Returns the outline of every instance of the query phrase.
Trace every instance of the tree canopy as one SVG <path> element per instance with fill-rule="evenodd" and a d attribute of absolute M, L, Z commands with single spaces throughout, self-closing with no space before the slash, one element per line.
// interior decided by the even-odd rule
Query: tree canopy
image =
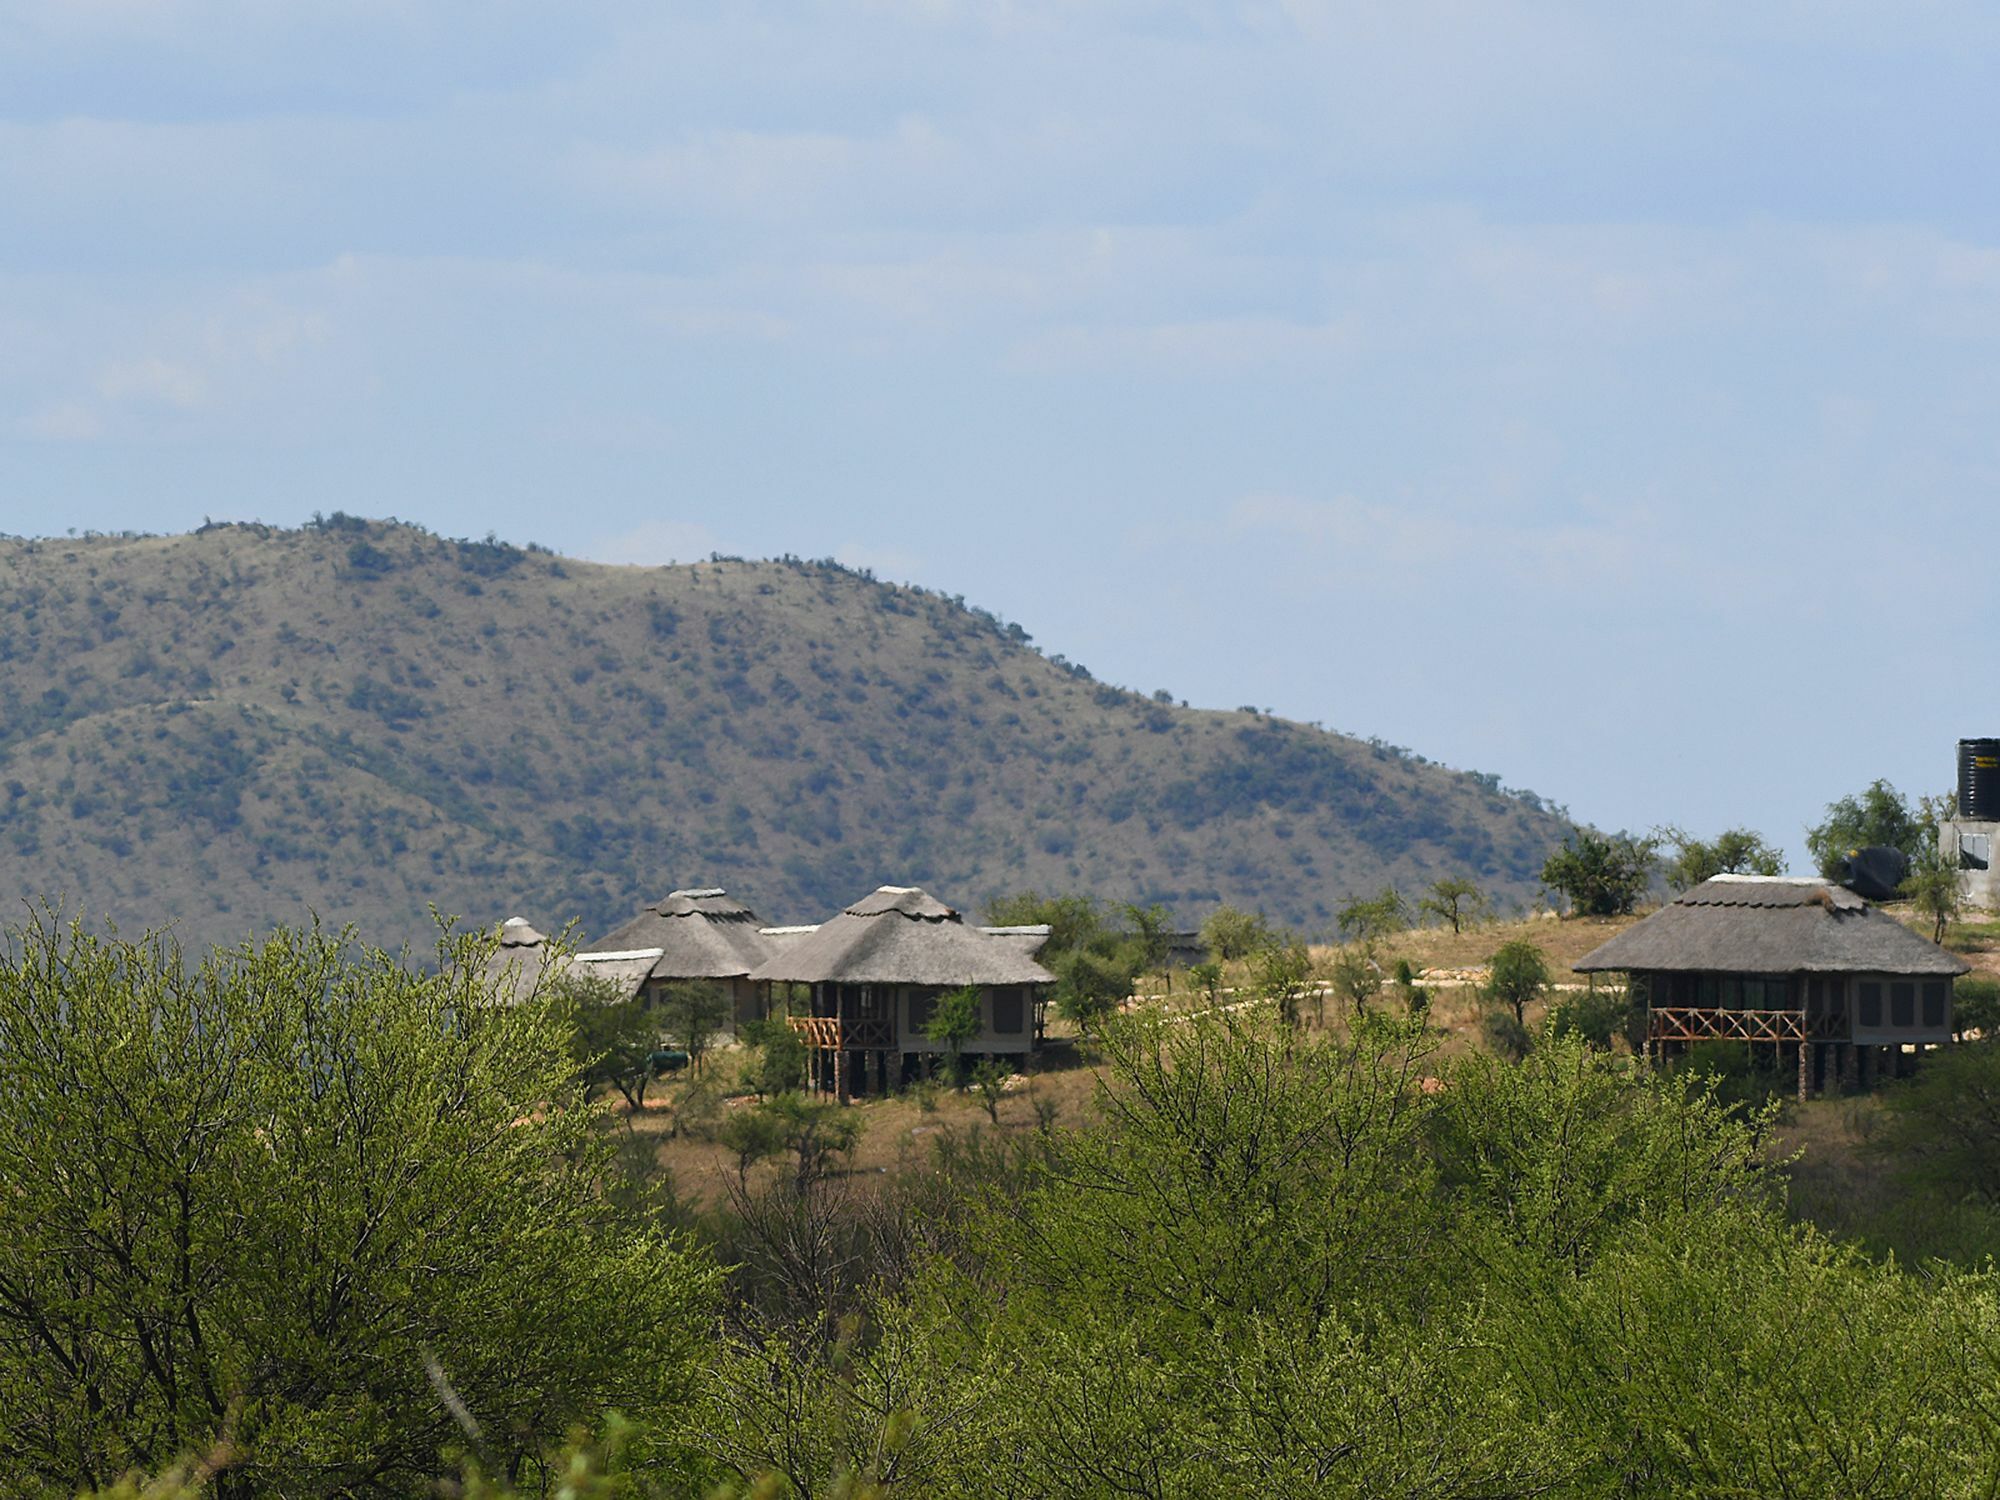
<path fill-rule="evenodd" d="M 289 931 L 190 963 L 169 937 L 122 941 L 39 918 L 0 960 L 0 1438 L 10 1493 L 66 1495 L 225 1444 L 231 1459 L 209 1490 L 223 1496 L 413 1492 L 440 1471 L 441 1449 L 466 1442 L 441 1388 L 477 1422 L 486 1451 L 504 1468 L 533 1463 L 575 1423 L 663 1411 L 686 1398 L 716 1289 L 715 1272 L 681 1240 L 623 1216 L 601 1186 L 610 1160 L 570 1056 L 571 1016 L 564 1001 L 493 1006 L 482 989 L 483 943 L 449 942 L 428 974 L 319 930 Z"/>

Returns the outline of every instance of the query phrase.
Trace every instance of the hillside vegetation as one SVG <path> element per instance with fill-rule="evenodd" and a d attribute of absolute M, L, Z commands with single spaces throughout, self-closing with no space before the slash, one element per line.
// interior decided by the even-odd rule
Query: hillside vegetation
<path fill-rule="evenodd" d="M 428 907 L 488 922 L 513 911 L 598 932 L 676 884 L 726 883 L 771 920 L 817 920 L 880 881 L 919 882 L 966 907 L 1000 891 L 1035 885 L 1166 905 L 1187 921 L 1223 900 L 1317 931 L 1349 896 L 1464 873 L 1503 899 L 1522 899 L 1567 824 L 1534 801 L 1396 749 L 1249 712 L 1195 711 L 1104 684 L 963 601 L 798 559 L 633 569 L 581 563 L 538 549 L 443 539 L 413 527 L 336 516 L 301 530 L 216 525 L 190 536 L 0 541 L 0 890 L 56 898 L 128 930 L 174 922 L 184 941 L 234 940 L 282 921 L 356 922 L 372 942 L 427 941 Z"/>

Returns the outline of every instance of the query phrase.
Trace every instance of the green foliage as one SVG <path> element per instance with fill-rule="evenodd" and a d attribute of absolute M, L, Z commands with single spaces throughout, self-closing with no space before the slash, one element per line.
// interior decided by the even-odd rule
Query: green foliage
<path fill-rule="evenodd" d="M 1160 908 L 1125 905 L 1113 913 L 1091 898 L 1076 895 L 1050 896 L 1028 891 L 990 901 L 985 911 L 994 925 L 1048 925 L 1052 932 L 1038 960 L 1058 978 L 1052 997 L 1061 1014 L 1089 1029 L 1131 995 L 1138 975 L 1161 967 L 1167 950 L 1167 917 Z"/>
<path fill-rule="evenodd" d="M 1004 1098 L 1011 1071 L 1006 1065 L 994 1059 L 985 1059 L 972 1071 L 971 1080 L 988 1115 L 990 1123 L 997 1127 L 999 1123 L 998 1110 L 1000 1102 Z"/>
<path fill-rule="evenodd" d="M 1931 924 L 1932 942 L 1942 943 L 1950 925 L 1962 915 L 1963 896 L 1956 862 L 1941 851 L 1933 833 L 1913 861 L 1899 892 L 1909 902 L 1916 913 Z"/>
<path fill-rule="evenodd" d="M 1200 930 L 1201 940 L 1216 962 L 1223 963 L 1243 958 L 1270 944 L 1275 937 L 1264 915 L 1225 905 L 1217 908 L 1204 922 Z"/>
<path fill-rule="evenodd" d="M 1384 886 L 1378 895 L 1372 898 L 1357 898 L 1348 902 L 1338 911 L 1336 919 L 1341 935 L 1345 938 L 1369 941 L 1403 930 L 1409 925 L 1409 907 L 1404 897 L 1392 886 Z"/>
<path fill-rule="evenodd" d="M 1714 840 L 1703 842 L 1678 828 L 1661 829 L 1661 838 L 1673 846 L 1674 854 L 1665 864 L 1665 877 L 1672 890 L 1685 891 L 1721 873 L 1740 873 L 1773 876 L 1784 873 L 1783 853 L 1766 843 L 1762 836 L 1748 829 L 1727 829 Z"/>
<path fill-rule="evenodd" d="M 638 1002 L 620 999 L 614 987 L 593 976 L 570 976 L 556 984 L 558 1011 L 571 1022 L 571 1056 L 579 1070 L 587 1098 L 606 1086 L 615 1089 L 632 1109 L 643 1108 L 652 1073 L 651 1056 L 660 1044 L 659 1026 Z"/>
<path fill-rule="evenodd" d="M 1524 939 L 1514 939 L 1502 945 L 1489 959 L 1489 975 L 1484 997 L 1491 1004 L 1507 1007 L 1517 1023 L 1524 1022 L 1526 1005 L 1541 997 L 1551 981 L 1546 958 L 1538 947 Z"/>
<path fill-rule="evenodd" d="M 1982 1040 L 1993 1040 L 2000 1035 L 2000 982 L 1988 976 L 1968 975 L 1955 980 L 1953 996 L 1953 1024 L 1955 1037 L 1963 1041 L 1967 1033 L 1977 1033 Z"/>
<path fill-rule="evenodd" d="M 677 1039 L 688 1053 L 691 1067 L 698 1073 L 714 1040 L 733 1018 L 730 992 L 719 984 L 703 981 L 686 981 L 667 985 L 660 996 L 659 1019 L 669 1035 Z"/>
<path fill-rule="evenodd" d="M 781 1148 L 794 1156 L 794 1181 L 801 1189 L 828 1173 L 835 1158 L 850 1153 L 859 1139 L 861 1123 L 848 1108 L 832 1100 L 812 1098 L 802 1094 L 783 1094 L 757 1104 L 749 1113 L 764 1115 L 771 1123 Z"/>
<path fill-rule="evenodd" d="M 1914 860 L 1923 852 L 1927 839 L 1935 837 L 1917 811 L 1888 781 L 1879 778 L 1858 795 L 1845 796 L 1828 805 L 1822 822 L 1807 832 L 1806 842 L 1821 875 L 1829 879 L 1839 878 L 1845 858 L 1860 848 L 1874 846 L 1894 847 Z"/>
<path fill-rule="evenodd" d="M 1274 1004 L 1282 1022 L 1289 1028 L 1296 1028 L 1300 1022 L 1300 1002 L 1314 981 L 1314 967 L 1309 950 L 1303 942 L 1295 940 L 1275 943 L 1257 952 L 1253 962 L 1254 982 L 1258 994 Z"/>
<path fill-rule="evenodd" d="M 1330 966 L 1328 976 L 1332 988 L 1348 1005 L 1352 1014 L 1358 1017 L 1366 1011 L 1369 1002 L 1379 995 L 1383 986 L 1382 975 L 1372 944 L 1364 942 L 1343 947 L 1335 956 Z"/>
<path fill-rule="evenodd" d="M 681 1244 L 622 1216 L 600 1186 L 611 1150 L 582 1101 L 562 1005 L 488 1006 L 481 987 L 491 939 L 451 943 L 430 975 L 320 932 L 288 932 L 190 965 L 168 938 L 128 943 L 36 921 L 0 965 L 0 1140 L 0 1356 L 0 1443 L 13 1493 L 62 1494 L 226 1449 L 213 1494 L 413 1492 L 441 1472 L 450 1428 L 426 1365 L 443 1372 L 499 1463 L 531 1470 L 569 1426 L 617 1407 L 650 1421 L 687 1397 L 715 1285 L 714 1272 Z"/>
<path fill-rule="evenodd" d="M 1527 1056 L 1533 1045 L 1533 1039 L 1523 1021 L 1511 1010 L 1489 1006 L 1480 1016 L 1480 1033 L 1485 1046 L 1496 1056 L 1511 1061 L 1519 1061 Z"/>
<path fill-rule="evenodd" d="M 1544 886 L 1565 896 L 1576 915 L 1607 916 L 1631 913 L 1647 890 L 1655 864 L 1655 848 L 1651 840 L 1620 835 L 1608 837 L 1587 829 L 1578 829 L 1545 862 L 1540 877 Z"/>
<path fill-rule="evenodd" d="M 1454 934 L 1460 933 L 1466 923 L 1477 921 L 1487 910 L 1489 900 L 1475 883 L 1463 877 L 1441 877 L 1432 882 L 1418 904 L 1420 914 L 1432 915 L 1450 926 Z"/>
<path fill-rule="evenodd" d="M 1223 966 L 1218 962 L 1211 960 L 1193 965 L 1188 969 L 1188 981 L 1210 1006 L 1218 1003 L 1223 979 Z"/>
<path fill-rule="evenodd" d="M 1783 1099 L 1796 1085 L 1796 1073 L 1783 1068 L 1762 1068 L 1748 1043 L 1726 1040 L 1708 1040 L 1692 1044 L 1677 1065 L 1677 1070 L 1710 1090 L 1719 1101 L 1748 1108 L 1763 1108 Z"/>
<path fill-rule="evenodd" d="M 761 1097 L 803 1090 L 806 1078 L 807 1060 L 803 1039 L 781 1017 L 749 1021 L 743 1028 L 745 1042 L 756 1049 L 756 1060 L 746 1079 L 752 1089 Z"/>
<path fill-rule="evenodd" d="M 2000 1207 L 2000 1046 L 1988 1041 L 1953 1046 L 1929 1055 L 1916 1077 L 1885 1092 L 1886 1120 L 1879 1147 L 1912 1179 L 1954 1198 L 1971 1196 L 1989 1207 Z"/>
<path fill-rule="evenodd" d="M 975 987 L 968 986 L 943 993 L 937 997 L 924 1028 L 925 1038 L 946 1051 L 951 1079 L 955 1081 L 961 1078 L 963 1048 L 981 1034 L 980 991 Z"/>
<path fill-rule="evenodd" d="M 1608 1051 L 1617 1037 L 1624 1036 L 1630 1041 L 1635 1022 L 1643 1020 L 1643 1015 L 1636 1013 L 1626 991 L 1606 987 L 1564 995 L 1552 1003 L 1546 1018 L 1546 1029 L 1552 1037 L 1575 1036 L 1594 1048 Z"/>
<path fill-rule="evenodd" d="M 1431 999 L 1430 991 L 1419 983 L 1419 973 L 1408 958 L 1398 958 L 1393 967 L 1393 981 L 1398 992 L 1402 995 L 1407 1015 L 1414 1021 L 1419 1021 L 1427 1013 Z"/>

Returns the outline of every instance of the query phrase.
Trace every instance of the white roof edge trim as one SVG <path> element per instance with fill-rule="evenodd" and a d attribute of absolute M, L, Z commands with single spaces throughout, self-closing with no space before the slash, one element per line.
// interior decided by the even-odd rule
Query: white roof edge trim
<path fill-rule="evenodd" d="M 762 934 L 788 935 L 814 932 L 819 930 L 819 924 L 808 924 L 806 925 L 774 926 L 759 927 L 758 931 Z"/>
<path fill-rule="evenodd" d="M 575 962 L 588 963 L 597 963 L 646 959 L 660 959 L 665 951 L 658 947 L 646 949 L 583 953 L 573 955 Z"/>
<path fill-rule="evenodd" d="M 1818 876 L 1765 875 L 1742 873 L 1722 873 L 1711 877 L 1710 880 L 1720 882 L 1755 884 L 1824 885 L 1832 883 Z"/>

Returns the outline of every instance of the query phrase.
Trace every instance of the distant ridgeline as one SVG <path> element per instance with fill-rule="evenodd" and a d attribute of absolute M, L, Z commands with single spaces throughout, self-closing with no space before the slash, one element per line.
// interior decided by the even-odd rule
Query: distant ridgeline
<path fill-rule="evenodd" d="M 355 922 L 372 942 L 429 944 L 432 908 L 485 922 L 519 911 L 554 929 L 573 916 L 598 933 L 675 885 L 725 883 L 774 920 L 818 920 L 883 882 L 920 884 L 967 908 L 1024 886 L 1164 904 L 1188 922 L 1225 900 L 1313 931 L 1346 899 L 1393 881 L 1407 890 L 1445 874 L 1468 875 L 1503 899 L 1529 895 L 1542 860 L 1569 826 L 1558 808 L 1398 749 L 1243 710 L 1214 713 L 1103 684 L 985 610 L 823 561 L 726 559 L 662 568 L 612 567 L 335 514 L 301 530 L 213 524 L 190 536 L 0 540 L 0 891 L 53 899 L 128 931 L 172 921 L 185 941 L 233 940 L 281 921 Z"/>

